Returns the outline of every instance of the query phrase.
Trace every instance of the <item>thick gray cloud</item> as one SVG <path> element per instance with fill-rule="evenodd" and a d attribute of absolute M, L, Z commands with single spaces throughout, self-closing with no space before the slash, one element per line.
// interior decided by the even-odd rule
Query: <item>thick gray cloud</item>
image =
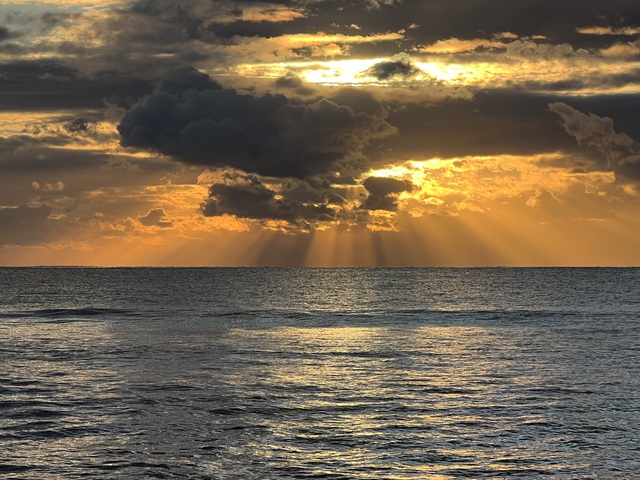
<path fill-rule="evenodd" d="M 231 89 L 220 89 L 215 82 L 202 86 L 202 76 L 189 68 L 170 73 L 171 82 L 162 81 L 155 92 L 125 114 L 118 127 L 123 146 L 147 149 L 171 156 L 188 163 L 216 167 L 233 167 L 247 172 L 277 177 L 303 178 L 332 172 L 340 161 L 354 162 L 373 140 L 384 138 L 395 133 L 395 129 L 380 116 L 359 112 L 325 99 L 306 104 L 291 101 L 282 95 L 267 95 L 259 97 L 239 93 Z M 171 85 L 172 89 L 166 92 L 166 85 Z"/>
<path fill-rule="evenodd" d="M 369 210 L 379 210 L 396 211 L 398 206 L 397 203 L 397 195 L 403 192 L 408 192 L 414 189 L 414 185 L 409 181 L 405 181 L 392 178 L 380 177 L 369 177 L 362 183 L 369 193 L 369 195 L 363 204 L 363 208 Z"/>
<path fill-rule="evenodd" d="M 326 204 L 304 203 L 300 201 L 277 192 L 264 185 L 256 175 L 239 175 L 227 175 L 227 182 L 212 185 L 209 192 L 209 197 L 201 208 L 205 216 L 216 216 L 226 214 L 235 215 L 239 217 L 260 220 L 282 220 L 301 228 L 307 229 L 311 227 L 310 222 L 332 221 L 337 219 L 337 210 Z"/>

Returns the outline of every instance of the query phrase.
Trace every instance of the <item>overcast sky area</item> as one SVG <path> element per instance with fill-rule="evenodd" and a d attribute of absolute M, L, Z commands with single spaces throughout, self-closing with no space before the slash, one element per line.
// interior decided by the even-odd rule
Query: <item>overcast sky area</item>
<path fill-rule="evenodd" d="M 640 5 L 637 1 L 465 0 L 220 1 L 216 0 L 50 0 L 46 2 L 4 0 L 0 6 L 0 265 L 209 265 L 352 266 L 640 265 Z"/>

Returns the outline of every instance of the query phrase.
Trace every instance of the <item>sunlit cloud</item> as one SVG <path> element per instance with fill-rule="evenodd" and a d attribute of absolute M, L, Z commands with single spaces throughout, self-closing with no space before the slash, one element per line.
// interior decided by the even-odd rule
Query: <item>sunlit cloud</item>
<path fill-rule="evenodd" d="M 601 54 L 605 57 L 616 58 L 630 58 L 635 59 L 640 53 L 640 41 L 633 41 L 635 42 L 620 43 L 616 43 L 608 47 L 601 50 Z"/>
<path fill-rule="evenodd" d="M 638 241 L 636 213 L 640 205 L 640 128 L 636 125 L 640 63 L 635 7 L 616 3 L 617 14 L 606 15 L 600 6 L 585 3 L 571 15 L 560 16 L 546 1 L 503 6 L 500 14 L 466 3 L 375 1 L 334 3 L 319 1 L 302 2 L 173 0 L 46 1 L 8 0 L 0 9 L 0 262 L 122 263 L 366 265 L 375 264 L 530 264 L 623 262 L 623 250 Z M 611 237 L 617 254 L 596 252 Z M 571 250 L 562 243 L 580 240 L 584 248 Z"/>
<path fill-rule="evenodd" d="M 454 38 L 443 40 L 439 40 L 432 44 L 420 47 L 415 50 L 420 53 L 430 53 L 439 54 L 473 52 L 482 49 L 491 50 L 495 49 L 506 48 L 507 44 L 500 40 L 484 39 L 476 39 L 466 40 Z"/>
<path fill-rule="evenodd" d="M 617 36 L 632 36 L 640 34 L 640 27 L 622 27 L 600 26 L 593 26 L 591 27 L 579 27 L 576 31 L 581 34 L 590 35 Z"/>

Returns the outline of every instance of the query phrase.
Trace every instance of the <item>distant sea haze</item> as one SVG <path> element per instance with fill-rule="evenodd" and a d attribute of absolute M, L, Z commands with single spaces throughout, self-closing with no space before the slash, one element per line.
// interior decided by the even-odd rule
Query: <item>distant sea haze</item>
<path fill-rule="evenodd" d="M 612 478 L 637 478 L 640 467 L 640 295 L 640 269 L 578 268 L 405 269 L 145 268 L 0 268 L 0 359 L 0 477 L 17 480 L 65 478 L 126 479 L 247 479 Z"/>

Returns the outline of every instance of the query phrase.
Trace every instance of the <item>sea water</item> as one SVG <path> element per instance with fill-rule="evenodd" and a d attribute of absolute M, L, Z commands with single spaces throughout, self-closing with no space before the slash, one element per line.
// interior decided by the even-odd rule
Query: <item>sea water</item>
<path fill-rule="evenodd" d="M 306 479 L 572 478 L 640 478 L 640 269 L 182 269 L 0 268 L 0 477 L 10 479 Z"/>

